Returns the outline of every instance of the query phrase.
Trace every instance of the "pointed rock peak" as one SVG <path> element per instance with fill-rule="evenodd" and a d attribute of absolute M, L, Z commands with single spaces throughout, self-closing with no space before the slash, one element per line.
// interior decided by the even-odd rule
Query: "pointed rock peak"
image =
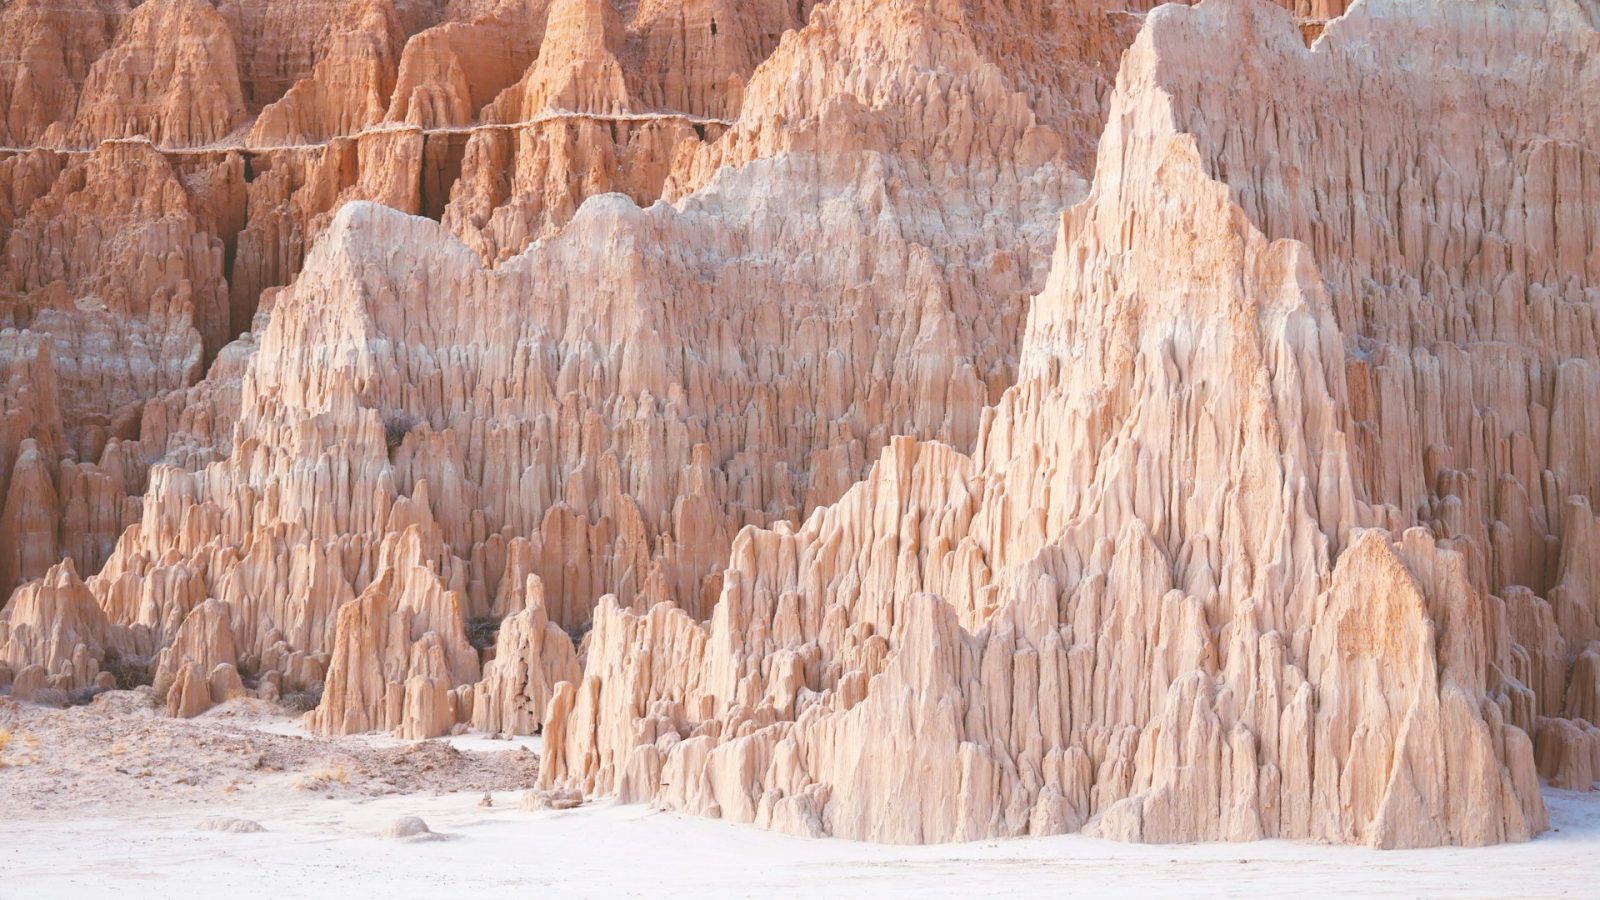
<path fill-rule="evenodd" d="M 70 557 L 64 559 L 59 563 L 51 567 L 44 580 L 46 588 L 53 591 L 71 591 L 76 592 L 86 587 L 76 570 L 75 562 Z"/>
<path fill-rule="evenodd" d="M 112 48 L 96 61 L 87 78 L 70 135 L 74 144 L 141 135 L 167 147 L 205 144 L 223 139 L 244 121 L 245 110 L 235 46 L 226 18 L 205 0 L 151 0 L 130 13 Z"/>
<path fill-rule="evenodd" d="M 605 0 L 557 0 L 551 5 L 539 56 L 519 84 L 507 90 L 485 113 L 484 120 L 505 123 L 524 122 L 546 113 L 565 112 L 612 115 L 629 112 L 631 103 L 622 68 L 615 54 L 621 51 L 626 33 L 613 7 Z"/>
<path fill-rule="evenodd" d="M 52 567 L 43 579 L 24 585 L 0 613 L 0 665 L 18 669 L 31 665 L 42 666 L 62 688 L 74 689 L 90 685 L 98 671 L 98 661 L 103 654 L 108 625 L 107 618 L 90 591 L 79 578 L 70 559 Z"/>
<path fill-rule="evenodd" d="M 541 47 L 541 58 L 552 53 L 571 58 L 613 54 L 621 50 L 626 37 L 624 27 L 613 5 L 607 0 L 553 0 L 549 9 L 544 40 Z"/>

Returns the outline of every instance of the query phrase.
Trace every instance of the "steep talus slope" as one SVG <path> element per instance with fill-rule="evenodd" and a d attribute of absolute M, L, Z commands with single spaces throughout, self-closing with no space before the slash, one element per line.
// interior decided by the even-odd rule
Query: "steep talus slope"
<path fill-rule="evenodd" d="M 1594 728 L 1558 712 L 1593 708 L 1593 562 L 1590 384 L 1597 359 L 1593 182 L 1581 175 L 1593 141 L 1593 26 L 1574 5 L 1362 3 L 1307 52 L 1288 17 L 1260 3 L 1158 9 L 1124 62 L 1089 198 L 1066 215 L 1049 282 L 1031 310 L 1018 383 L 984 414 L 971 458 L 940 445 L 896 439 L 866 481 L 797 528 L 747 529 L 735 541 L 720 600 L 707 624 L 663 604 L 644 614 L 603 603 L 589 641 L 583 682 L 556 688 L 546 727 L 546 782 L 804 833 L 915 843 L 1073 830 L 1135 840 L 1309 838 L 1401 846 L 1522 840 L 1546 827 L 1535 762 L 1558 784 L 1593 781 Z M 1398 64 L 1428 46 L 1427 65 Z"/>

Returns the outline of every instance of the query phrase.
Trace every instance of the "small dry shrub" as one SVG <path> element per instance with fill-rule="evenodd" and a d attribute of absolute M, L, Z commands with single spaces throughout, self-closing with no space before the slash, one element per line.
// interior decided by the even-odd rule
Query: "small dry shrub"
<path fill-rule="evenodd" d="M 294 783 L 295 789 L 311 791 L 321 791 L 337 785 L 343 785 L 348 783 L 348 774 L 342 765 L 330 767 L 324 767 L 298 777 Z"/>
<path fill-rule="evenodd" d="M 466 622 L 466 634 L 470 644 L 480 652 L 495 647 L 501 623 L 500 619 L 492 617 L 479 617 L 470 619 Z"/>
<path fill-rule="evenodd" d="M 120 690 L 132 690 L 143 685 L 150 685 L 152 681 L 150 661 L 147 657 L 131 656 L 125 657 L 114 651 L 110 651 L 101 662 L 102 670 L 111 673 L 116 680 L 116 687 Z"/>
<path fill-rule="evenodd" d="M 59 688 L 47 687 L 36 691 L 27 699 L 32 703 L 42 706 L 61 708 L 69 706 L 69 693 L 65 690 Z"/>
<path fill-rule="evenodd" d="M 583 624 L 565 629 L 575 648 L 581 647 L 584 639 L 589 633 L 592 628 L 592 622 L 585 622 Z"/>
<path fill-rule="evenodd" d="M 417 419 L 403 412 L 397 411 L 392 411 L 384 415 L 383 422 L 386 444 L 390 457 L 402 445 L 405 436 L 419 424 Z"/>
<path fill-rule="evenodd" d="M 288 692 L 281 695 L 280 700 L 281 705 L 298 712 L 307 712 L 319 707 L 323 693 L 323 684 L 318 684 L 302 690 Z"/>

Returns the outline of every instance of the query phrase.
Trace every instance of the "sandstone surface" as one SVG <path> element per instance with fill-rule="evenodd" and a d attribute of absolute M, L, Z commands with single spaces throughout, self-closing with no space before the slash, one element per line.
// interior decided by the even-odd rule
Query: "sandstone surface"
<path fill-rule="evenodd" d="M 538 806 L 602 795 L 803 834 L 915 843 L 1078 831 L 1132 841 L 1306 839 L 1401 847 L 1527 840 L 1548 825 L 1540 785 L 1590 789 L 1600 768 L 1600 74 L 1594 1 L 1211 0 L 1194 7 L 1129 0 L 339 0 L 18 0 L 0 10 L 0 639 L 0 678 L 18 698 L 95 691 L 133 676 L 151 680 L 170 716 L 192 717 L 238 696 L 318 698 L 304 725 L 325 736 L 381 730 L 409 740 L 465 730 L 545 736 Z"/>

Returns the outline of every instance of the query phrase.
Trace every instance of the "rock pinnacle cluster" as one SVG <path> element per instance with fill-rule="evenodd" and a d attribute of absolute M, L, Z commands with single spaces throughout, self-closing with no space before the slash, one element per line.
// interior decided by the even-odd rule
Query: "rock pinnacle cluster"
<path fill-rule="evenodd" d="M 12 0 L 0 15 L 0 688 L 35 701 L 149 681 L 170 715 L 189 718 L 234 697 L 305 702 L 304 726 L 321 735 L 542 734 L 541 790 L 637 802 L 804 835 L 921 844 L 1072 832 L 1146 842 L 1288 838 L 1397 848 L 1524 841 L 1549 827 L 1541 786 L 1591 790 L 1600 773 L 1600 0 L 1205 0 L 1197 5 L 1088 0 Z"/>

